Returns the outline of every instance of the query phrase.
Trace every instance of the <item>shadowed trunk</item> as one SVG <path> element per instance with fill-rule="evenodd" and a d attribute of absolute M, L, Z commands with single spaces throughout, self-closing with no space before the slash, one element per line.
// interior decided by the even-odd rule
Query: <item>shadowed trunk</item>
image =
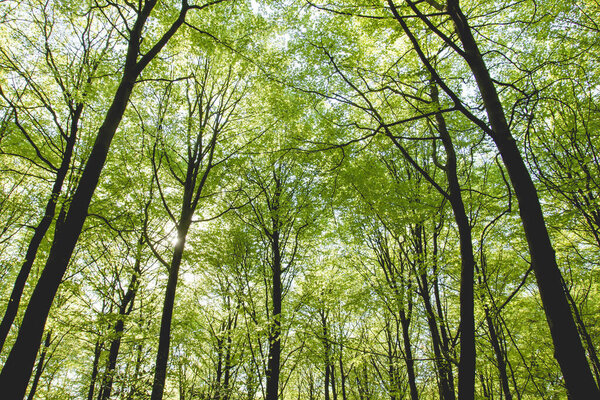
<path fill-rule="evenodd" d="M 554 344 L 554 355 L 561 368 L 570 398 L 576 400 L 581 399 L 600 398 L 600 394 L 589 366 L 585 353 L 562 283 L 562 277 L 556 261 L 555 252 L 550 240 L 536 189 L 508 125 L 495 85 L 491 77 L 472 33 L 466 17 L 460 8 L 458 0 L 448 0 L 448 11 L 464 49 L 464 58 L 468 64 L 478 85 L 493 133 L 490 134 L 500 153 L 519 202 L 519 210 L 530 252 L 533 267 L 546 317 Z"/>
<path fill-rule="evenodd" d="M 56 228 L 54 239 L 46 264 L 31 297 L 15 342 L 0 375 L 0 387 L 4 388 L 4 395 L 11 399 L 23 398 L 30 378 L 37 353 L 39 349 L 46 321 L 55 296 L 66 270 L 87 216 L 87 211 L 96 188 L 113 138 L 122 118 L 137 78 L 142 71 L 174 34 L 184 21 L 186 9 L 182 10 L 177 20 L 153 47 L 138 61 L 142 30 L 157 0 L 149 0 L 144 4 L 131 28 L 123 74 L 113 99 L 100 128 L 63 223 Z"/>
<path fill-rule="evenodd" d="M 49 349 L 51 341 L 51 332 L 48 332 L 46 336 L 43 350 L 37 364 L 36 371 L 27 400 L 33 400 L 37 389 L 40 378 L 45 366 L 45 361 L 48 349 Z"/>
<path fill-rule="evenodd" d="M 79 103 L 73 111 L 70 134 L 66 140 L 66 144 L 61 163 L 57 171 L 51 194 L 47 202 L 44 215 L 36 228 L 28 246 L 24 261 L 15 281 L 4 316 L 0 324 L 0 350 L 1 352 L 11 327 L 17 314 L 23 292 L 37 254 L 39 247 L 43 240 L 50 226 L 55 215 L 57 203 L 62 190 L 63 184 L 68 172 L 77 135 L 79 122 L 83 108 L 83 104 Z"/>
<path fill-rule="evenodd" d="M 100 400 L 109 400 L 112 389 L 117 360 L 119 352 L 125 324 L 123 319 L 131 313 L 139 285 L 138 281 L 138 277 L 140 273 L 141 256 L 140 251 L 143 240 L 141 237 L 138 243 L 138 252 L 136 256 L 134 271 L 130 280 L 127 291 L 124 296 L 119 307 L 118 319 L 114 326 L 114 333 L 115 337 L 112 341 L 109 350 L 109 354 L 108 361 L 102 384 L 98 398 Z"/>
<path fill-rule="evenodd" d="M 275 188 L 271 207 L 272 232 L 270 237 L 272 256 L 272 309 L 271 324 L 269 332 L 269 340 L 268 361 L 266 375 L 266 395 L 265 400 L 277 400 L 278 398 L 280 367 L 281 345 L 281 322 L 282 300 L 282 264 L 280 242 L 280 222 L 277 214 L 279 211 L 279 203 L 282 190 L 280 178 L 274 173 Z"/>

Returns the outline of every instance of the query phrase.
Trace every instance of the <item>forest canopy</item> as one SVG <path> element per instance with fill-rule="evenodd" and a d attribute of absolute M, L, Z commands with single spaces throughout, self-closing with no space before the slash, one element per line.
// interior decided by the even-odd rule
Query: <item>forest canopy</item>
<path fill-rule="evenodd" d="M 322 0 L 3 0 L 0 5 L 0 398 L 10 399 L 349 400 L 600 399 L 600 255 L 600 4 L 596 1 Z"/>

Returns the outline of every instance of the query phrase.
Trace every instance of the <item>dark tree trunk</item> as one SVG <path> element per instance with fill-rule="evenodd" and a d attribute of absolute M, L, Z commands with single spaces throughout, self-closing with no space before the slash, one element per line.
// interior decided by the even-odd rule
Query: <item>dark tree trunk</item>
<path fill-rule="evenodd" d="M 266 395 L 265 400 L 277 400 L 279 387 L 281 346 L 281 322 L 282 300 L 282 251 L 280 241 L 281 230 L 279 216 L 280 199 L 282 191 L 282 184 L 280 179 L 275 172 L 273 174 L 275 185 L 273 196 L 269 210 L 271 213 L 272 230 L 269 236 L 270 240 L 272 256 L 272 318 L 269 334 L 269 340 L 268 361 L 266 375 Z"/>
<path fill-rule="evenodd" d="M 266 400 L 277 400 L 278 395 L 280 368 L 280 362 L 281 344 L 280 340 L 281 330 L 281 323 L 280 319 L 281 315 L 282 307 L 281 256 L 279 238 L 279 228 L 277 223 L 274 223 L 275 228 L 272 237 L 272 242 L 273 262 L 272 271 L 273 275 L 272 280 L 272 318 L 269 336 L 269 346 L 266 385 Z"/>
<path fill-rule="evenodd" d="M 336 387 L 335 370 L 334 364 L 331 361 L 329 365 L 330 373 L 330 381 L 332 392 L 332 394 L 333 400 L 337 400 L 337 391 Z"/>
<path fill-rule="evenodd" d="M 108 148 L 122 116 L 136 76 L 125 76 L 117 91 L 114 101 L 100 130 L 76 191 L 64 223 L 57 228 L 54 239 L 46 265 L 33 292 L 15 343 L 0 374 L 0 387 L 10 388 L 6 394 L 11 398 L 17 399 L 23 397 L 29 380 L 47 317 L 54 298 L 68 265 L 71 256 L 87 215 L 87 210 L 97 183 L 106 158 Z M 132 75 L 131 71 L 126 71 L 127 75 Z"/>
<path fill-rule="evenodd" d="M 169 358 L 171 325 L 174 307 L 176 290 L 181 262 L 188 230 L 191 222 L 193 211 L 184 209 L 180 219 L 177 238 L 177 242 L 175 246 L 169 270 L 169 274 L 163 306 L 156 362 L 154 378 L 151 396 L 151 400 L 162 400 L 166 378 L 168 359 Z"/>
<path fill-rule="evenodd" d="M 565 285 L 565 292 L 570 305 L 571 305 L 573 313 L 577 326 L 582 337 L 586 345 L 589 356 L 593 369 L 597 384 L 600 383 L 600 361 L 596 352 L 596 348 L 581 316 L 581 314 L 577 305 L 570 293 L 564 282 L 563 281 L 563 285 Z"/>
<path fill-rule="evenodd" d="M 346 383 L 346 374 L 345 376 L 343 361 L 341 348 L 340 351 L 339 360 L 340 376 L 340 380 L 342 396 L 342 400 L 347 400 Z"/>
<path fill-rule="evenodd" d="M 223 373 L 223 339 L 217 337 L 217 364 L 215 382 L 215 392 L 216 392 L 214 397 L 217 399 L 221 399 L 221 384 Z"/>
<path fill-rule="evenodd" d="M 454 23 L 456 31 L 464 48 L 464 57 L 470 68 L 478 85 L 493 133 L 491 135 L 500 153 L 515 191 L 519 204 L 519 209 L 544 310 L 554 344 L 555 356 L 561 368 L 570 398 L 576 400 L 581 399 L 600 398 L 600 392 L 594 380 L 562 283 L 562 277 L 555 258 L 555 252 L 550 240 L 536 189 L 508 125 L 497 91 L 474 38 L 466 17 L 460 8 L 458 0 L 448 0 L 448 12 Z"/>
<path fill-rule="evenodd" d="M 114 338 L 111 342 L 106 370 L 103 378 L 101 387 L 98 398 L 100 400 L 109 400 L 112 389 L 117 360 L 120 348 L 124 327 L 124 318 L 131 313 L 138 287 L 138 275 L 140 271 L 141 256 L 138 251 L 136 259 L 136 264 L 126 292 L 119 307 L 118 319 L 114 326 Z M 141 246 L 141 239 L 138 245 Z"/>
<path fill-rule="evenodd" d="M 400 322 L 402 327 L 402 332 L 406 366 L 408 375 L 410 394 L 411 400 L 418 400 L 418 390 L 416 384 L 416 378 L 414 368 L 414 361 L 412 351 L 412 347 L 409 333 L 410 323 L 410 319 L 406 315 L 405 310 L 400 310 L 399 314 L 400 318 Z"/>
<path fill-rule="evenodd" d="M 324 399 L 326 400 L 330 400 L 329 390 L 330 382 L 330 370 L 328 365 L 326 363 L 325 370 L 324 390 Z"/>
<path fill-rule="evenodd" d="M 42 353 L 40 357 L 36 368 L 36 372 L 28 395 L 27 400 L 33 400 L 39 383 L 40 378 L 45 366 L 45 361 L 46 357 L 51 341 L 51 332 L 48 332 L 46 336 Z"/>
<path fill-rule="evenodd" d="M 94 350 L 94 356 L 92 364 L 92 370 L 90 378 L 90 382 L 88 392 L 87 400 L 93 400 L 95 388 L 98 372 L 98 367 L 101 354 L 102 350 L 102 345 L 99 338 L 95 343 Z"/>
<path fill-rule="evenodd" d="M 231 395 L 230 386 L 232 367 L 232 362 L 231 355 L 233 343 L 231 337 L 232 322 L 231 318 L 228 323 L 228 328 L 226 340 L 225 363 L 223 383 L 223 391 L 222 400 L 229 400 Z M 235 320 L 237 320 L 237 316 L 236 314 Z"/>
<path fill-rule="evenodd" d="M 495 355 L 499 373 L 500 375 L 500 381 L 503 393 L 506 400 L 512 400 L 512 395 L 509 384 L 506 362 L 506 354 L 502 351 L 496 329 L 496 327 L 488 308 L 485 306 L 485 316 L 492 346 Z"/>
<path fill-rule="evenodd" d="M 451 366 L 447 358 L 445 350 L 443 351 L 444 345 L 441 340 L 436 317 L 431 302 L 429 290 L 428 277 L 425 273 L 420 278 L 420 292 L 425 308 L 426 317 L 431 336 L 433 350 L 434 350 L 435 363 L 439 378 L 439 386 L 440 398 L 444 400 L 454 400 L 455 396 L 453 386 L 450 381 L 451 377 L 449 373 Z"/>
<path fill-rule="evenodd" d="M 83 108 L 83 104 L 78 104 L 73 111 L 70 133 L 66 140 L 66 144 L 61 163 L 56 173 L 55 181 L 49 198 L 46 205 L 44 215 L 36 228 L 28 246 L 24 261 L 15 281 L 6 310 L 0 325 L 0 352 L 1 352 L 11 327 L 17 314 L 23 292 L 38 251 L 39 247 L 45 236 L 54 218 L 59 197 L 62 191 L 62 187 L 68 172 L 77 135 L 79 122 Z"/>
<path fill-rule="evenodd" d="M 475 262 L 473 251 L 471 228 L 462 197 L 460 185 L 457 174 L 457 162 L 456 155 L 452 141 L 442 114 L 438 113 L 436 117 L 437 126 L 446 154 L 446 160 L 445 171 L 449 188 L 448 197 L 459 233 L 461 264 L 460 299 L 460 355 L 458 377 L 458 399 L 473 399 L 475 395 L 475 364 L 476 358 L 474 312 L 474 280 Z M 432 101 L 439 107 L 439 99 L 437 87 L 433 84 L 432 89 Z"/>
<path fill-rule="evenodd" d="M 0 374 L 0 387 L 4 388 L 4 396 L 11 399 L 20 399 L 24 397 L 39 347 L 48 315 L 59 286 L 64 275 L 87 216 L 87 211 L 105 163 L 111 142 L 123 116 L 136 80 L 140 73 L 158 53 L 184 21 L 187 9 L 182 11 L 177 20 L 159 41 L 138 61 L 139 49 L 143 28 L 157 0 L 149 0 L 144 5 L 131 29 L 123 75 L 112 102 L 101 126 L 66 215 L 64 223 L 57 227 L 48 258 L 39 280 L 33 292 L 15 342 Z"/>
<path fill-rule="evenodd" d="M 330 359 L 330 347 L 328 334 L 327 317 L 327 313 L 322 309 L 318 312 L 320 312 L 323 335 L 324 359 L 324 370 L 325 374 L 324 379 L 324 396 L 325 400 L 330 400 L 329 390 L 331 378 Z"/>
<path fill-rule="evenodd" d="M 454 377 L 450 359 L 450 340 L 447 328 L 445 324 L 445 319 L 441 299 L 439 287 L 437 258 L 438 250 L 438 241 L 439 229 L 436 227 L 433 234 L 433 256 L 434 260 L 433 267 L 434 271 L 433 280 L 433 287 L 435 302 L 437 313 L 440 319 L 439 332 L 437 336 L 440 347 L 439 347 L 444 357 L 441 359 L 444 365 L 445 377 L 449 395 L 452 396 L 447 399 L 454 399 L 455 397 Z M 438 327 L 430 300 L 428 295 L 427 303 L 428 303 L 436 332 L 438 332 Z M 439 341 L 441 336 L 441 342 Z"/>

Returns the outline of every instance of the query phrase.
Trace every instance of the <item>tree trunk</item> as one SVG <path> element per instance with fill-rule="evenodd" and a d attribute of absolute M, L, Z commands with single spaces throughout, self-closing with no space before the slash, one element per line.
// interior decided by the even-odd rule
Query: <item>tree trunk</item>
<path fill-rule="evenodd" d="M 51 193 L 46 205 L 44 215 L 36 228 L 28 246 L 24 261 L 15 281 L 6 310 L 0 325 L 0 352 L 1 352 L 11 327 L 17 314 L 24 288 L 37 254 L 39 247 L 47 232 L 55 215 L 57 202 L 61 192 L 64 181 L 67 175 L 72 156 L 77 134 L 79 121 L 83 108 L 83 104 L 78 104 L 73 112 L 70 133 L 66 141 L 66 144 L 61 163 L 56 173 L 56 176 Z"/>
<path fill-rule="evenodd" d="M 329 367 L 330 371 L 330 381 L 332 392 L 332 394 L 333 400 L 337 400 L 337 391 L 336 387 L 335 370 L 334 364 L 330 361 Z"/>
<path fill-rule="evenodd" d="M 457 174 L 457 159 L 453 144 L 444 119 L 441 113 L 436 113 L 436 120 L 437 126 L 446 154 L 446 160 L 445 171 L 449 188 L 448 197 L 459 233 L 461 262 L 460 299 L 460 355 L 458 377 L 458 396 L 460 400 L 473 399 L 475 395 L 475 366 L 476 357 L 474 311 L 474 280 L 475 262 L 473 251 L 471 228 L 462 197 L 460 185 Z M 437 87 L 433 83 L 431 96 L 434 104 L 439 107 L 439 99 Z"/>
<path fill-rule="evenodd" d="M 280 367 L 281 345 L 281 322 L 282 300 L 282 257 L 280 243 L 280 235 L 279 204 L 282 190 L 281 181 L 275 172 L 273 172 L 275 186 L 273 196 L 269 210 L 271 214 L 272 229 L 270 237 L 272 256 L 272 319 L 269 334 L 269 339 L 268 362 L 266 374 L 266 395 L 265 400 L 277 400 L 278 398 Z"/>
<path fill-rule="evenodd" d="M 443 355 L 442 359 L 446 382 L 448 389 L 448 393 L 452 396 L 448 398 L 454 400 L 455 396 L 454 378 L 450 358 L 450 341 L 446 326 L 444 322 L 444 316 L 439 287 L 438 272 L 437 257 L 438 245 L 437 240 L 439 233 L 438 227 L 434 228 L 433 241 L 433 256 L 434 260 L 433 267 L 434 271 L 433 278 L 433 289 L 437 314 L 440 320 L 439 333 L 437 335 L 440 350 Z M 428 296 L 427 301 L 429 305 L 430 311 L 436 331 L 438 332 L 438 327 L 429 297 Z"/>
<path fill-rule="evenodd" d="M 410 323 L 410 319 L 406 315 L 405 311 L 403 309 L 399 312 L 401 327 L 402 325 L 402 331 L 405 359 L 409 383 L 410 395 L 411 400 L 418 400 L 418 390 L 416 384 L 416 378 L 414 368 L 414 361 L 412 351 L 412 347 L 409 333 Z"/>
<path fill-rule="evenodd" d="M 576 400 L 581 399 L 600 398 L 600 393 L 592 375 L 562 283 L 562 277 L 555 258 L 555 252 L 550 240 L 536 189 L 508 125 L 503 108 L 494 85 L 466 18 L 459 6 L 458 0 L 448 0 L 448 12 L 454 23 L 457 33 L 464 48 L 464 57 L 470 68 L 478 85 L 493 133 L 492 137 L 500 153 L 519 202 L 519 209 L 543 306 L 555 348 L 555 356 L 561 368 L 570 398 Z"/>
<path fill-rule="evenodd" d="M 563 280 L 563 284 L 565 287 L 565 292 L 573 313 L 577 326 L 582 337 L 586 345 L 589 356 L 593 369 L 597 384 L 600 383 L 600 361 L 596 352 L 596 348 L 588 331 L 582 318 L 576 303 L 565 284 Z"/>
<path fill-rule="evenodd" d="M 138 61 L 139 49 L 143 28 L 157 0 L 149 0 L 144 5 L 131 29 L 123 75 L 111 104 L 100 128 L 70 205 L 64 223 L 57 227 L 48 258 L 39 280 L 33 292 L 15 342 L 0 375 L 0 387 L 5 388 L 4 396 L 13 399 L 19 399 L 24 397 L 39 347 L 48 315 L 59 286 L 64 275 L 87 216 L 87 211 L 105 163 L 111 142 L 123 116 L 137 77 L 183 23 L 186 11 L 182 11 L 178 19 L 156 44 Z"/>
<path fill-rule="evenodd" d="M 275 228 L 272 237 L 273 267 L 272 270 L 273 275 L 272 280 L 272 319 L 269 337 L 269 343 L 268 360 L 266 384 L 266 400 L 277 400 L 279 383 L 281 343 L 280 341 L 281 329 L 282 293 L 281 272 L 281 256 L 279 238 L 279 228 L 275 222 Z"/>
<path fill-rule="evenodd" d="M 46 336 L 43 350 L 38 362 L 36 369 L 36 371 L 27 400 L 33 400 L 35 395 L 40 378 L 42 373 L 45 366 L 45 360 L 47 353 L 49 347 L 51 342 L 51 332 L 48 332 Z"/>
<path fill-rule="evenodd" d="M 506 367 L 506 354 L 502 351 L 494 322 L 487 307 L 485 307 L 485 316 L 490 336 L 490 341 L 495 354 L 497 364 L 500 377 L 500 381 L 505 400 L 512 400 L 512 394 L 510 389 L 508 377 Z"/>
<path fill-rule="evenodd" d="M 95 344 L 94 349 L 94 357 L 92 365 L 92 370 L 90 378 L 90 382 L 88 392 L 87 400 L 93 400 L 96 382 L 98 371 L 98 366 L 102 350 L 102 344 L 100 343 L 100 339 L 98 339 Z"/>
<path fill-rule="evenodd" d="M 342 396 L 342 400 L 347 400 L 346 383 L 346 376 L 344 370 L 342 355 L 342 349 L 340 349 L 339 361 L 340 375 L 340 379 Z"/>
<path fill-rule="evenodd" d="M 165 385 L 170 346 L 170 338 L 172 317 L 174 308 L 176 290 L 181 262 L 188 230 L 191 222 L 193 211 L 185 208 L 186 202 L 184 198 L 184 205 L 179 223 L 177 242 L 175 246 L 169 270 L 169 274 L 163 306 L 156 363 L 154 378 L 151 396 L 151 400 L 162 400 Z"/>
<path fill-rule="evenodd" d="M 124 318 L 131 313 L 138 287 L 138 276 L 140 269 L 141 256 L 138 251 L 136 259 L 136 264 L 126 293 L 119 307 L 119 312 L 118 319 L 114 327 L 114 338 L 111 342 L 106 370 L 103 378 L 98 400 L 109 400 L 112 389 L 117 359 L 119 353 L 121 341 L 124 329 Z"/>
<path fill-rule="evenodd" d="M 455 398 L 453 387 L 450 382 L 450 377 L 448 371 L 451 370 L 451 366 L 446 356 L 446 352 L 443 352 L 444 345 L 441 340 L 436 317 L 431 303 L 427 279 L 429 279 L 425 273 L 420 277 L 421 285 L 419 292 L 423 300 L 427 322 L 430 331 L 435 360 L 434 359 L 439 378 L 439 386 L 440 398 L 444 400 L 454 400 Z"/>

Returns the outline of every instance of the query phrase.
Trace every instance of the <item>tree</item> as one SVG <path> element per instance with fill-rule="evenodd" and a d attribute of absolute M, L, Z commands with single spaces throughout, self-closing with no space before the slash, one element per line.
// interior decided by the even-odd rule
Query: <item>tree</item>
<path fill-rule="evenodd" d="M 132 21 L 126 40 L 127 51 L 119 84 L 100 128 L 65 217 L 64 222 L 55 232 L 54 240 L 44 269 L 31 297 L 15 342 L 0 374 L 0 385 L 11 388 L 7 395 L 17 399 L 24 395 L 31 373 L 36 353 L 39 348 L 44 325 L 58 287 L 65 272 L 86 218 L 89 205 L 95 189 L 98 183 L 112 140 L 122 118 L 137 78 L 183 24 L 187 13 L 191 8 L 202 9 L 215 3 L 207 3 L 202 6 L 190 5 L 184 0 L 175 20 L 152 46 L 142 51 L 141 42 L 146 24 L 156 4 L 156 0 L 150 0 L 139 4 L 139 8 L 132 7 L 129 11 L 133 14 L 130 21 L 122 20 L 126 27 Z"/>
<path fill-rule="evenodd" d="M 185 88 L 186 112 L 184 119 L 178 122 L 178 103 L 171 98 L 171 83 L 165 88 L 166 95 L 163 104 L 158 108 L 162 110 L 157 128 L 159 137 L 154 148 L 153 157 L 154 178 L 165 210 L 175 227 L 176 237 L 171 260 L 168 264 L 154 251 L 161 261 L 168 269 L 169 273 L 162 313 L 161 328 L 152 395 L 153 400 L 162 399 L 165 384 L 170 343 L 171 323 L 175 299 L 175 294 L 187 236 L 195 213 L 201 200 L 207 196 L 203 193 L 211 172 L 235 154 L 245 143 L 227 143 L 231 150 L 220 157 L 222 141 L 232 140 L 235 125 L 230 127 L 238 114 L 238 105 L 246 96 L 247 85 L 231 64 L 223 77 L 218 76 L 218 64 L 207 58 L 192 75 Z M 165 183 L 161 181 L 159 173 L 163 163 L 180 189 L 182 195 L 180 208 L 177 213 L 172 211 L 165 194 Z M 180 149 L 178 144 L 170 145 L 170 138 L 165 137 L 178 128 L 185 133 L 185 146 Z"/>

